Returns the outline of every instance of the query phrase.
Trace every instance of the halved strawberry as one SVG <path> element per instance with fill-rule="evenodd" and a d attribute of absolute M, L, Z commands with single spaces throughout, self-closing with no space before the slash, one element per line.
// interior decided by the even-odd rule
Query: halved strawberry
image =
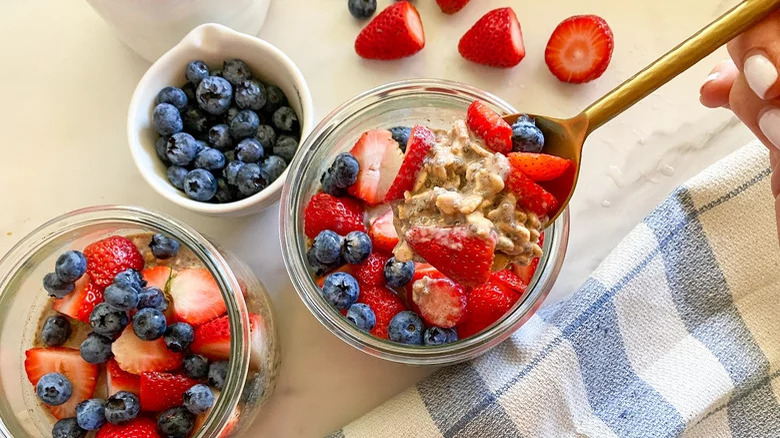
<path fill-rule="evenodd" d="M 539 260 L 538 258 L 534 258 L 529 265 L 524 266 L 518 265 L 514 265 L 514 272 L 526 285 L 530 284 L 531 280 L 533 277 L 538 266 Z"/>
<path fill-rule="evenodd" d="M 527 176 L 520 170 L 516 168 L 514 163 L 510 161 L 511 170 L 508 175 L 504 186 L 513 193 L 517 198 L 519 205 L 541 217 L 545 216 L 549 213 L 553 213 L 557 211 L 559 204 L 555 197 Z"/>
<path fill-rule="evenodd" d="M 449 14 L 453 14 L 461 10 L 470 0 L 436 0 L 436 1 L 440 8 L 443 13 Z"/>
<path fill-rule="evenodd" d="M 172 305 L 177 319 L 195 326 L 206 322 L 225 314 L 227 310 L 224 300 L 218 285 L 209 271 L 203 268 L 191 268 L 178 271 L 176 275 L 169 282 L 169 292 L 172 299 Z"/>
<path fill-rule="evenodd" d="M 521 28 L 515 13 L 511 8 L 505 7 L 490 11 L 477 21 L 460 39 L 458 47 L 459 53 L 466 59 L 476 63 L 494 67 L 507 68 L 515 66 L 525 57 L 525 51 Z"/>
<path fill-rule="evenodd" d="M 70 294 L 61 299 L 55 300 L 52 305 L 53 309 L 60 313 L 64 314 L 89 325 L 89 317 L 93 309 L 100 303 L 104 301 L 103 290 L 90 281 L 89 275 L 83 275 L 80 279 L 76 281 L 74 291 Z"/>
<path fill-rule="evenodd" d="M 230 329 L 228 316 L 227 315 L 208 322 L 196 328 L 194 340 L 190 347 L 190 351 L 204 356 L 213 361 L 229 360 L 230 356 Z M 251 350 L 250 363 L 253 368 L 259 368 L 260 364 L 262 348 L 264 347 L 262 320 L 259 315 L 249 313 L 250 329 L 250 343 L 253 347 Z"/>
<path fill-rule="evenodd" d="M 413 189 L 417 175 L 423 165 L 423 161 L 435 143 L 435 136 L 431 130 L 424 126 L 416 125 L 412 128 L 408 141 L 406 152 L 404 156 L 403 162 L 385 197 L 386 203 L 404 198 L 404 193 Z"/>
<path fill-rule="evenodd" d="M 121 369 L 115 359 L 111 358 L 106 364 L 106 379 L 107 395 L 112 395 L 120 391 L 127 391 L 139 395 L 139 387 L 140 383 L 139 376 L 134 374 L 129 373 Z"/>
<path fill-rule="evenodd" d="M 511 152 L 512 146 L 512 127 L 505 121 L 494 111 L 484 103 L 477 100 L 472 103 L 468 108 L 467 113 L 467 125 L 475 134 L 483 139 L 488 147 L 494 151 L 504 154 Z"/>
<path fill-rule="evenodd" d="M 509 310 L 520 297 L 521 295 L 507 288 L 503 288 L 490 280 L 488 283 L 472 289 L 468 294 L 467 311 L 467 318 L 457 326 L 458 335 L 461 340 L 478 333 L 498 320 Z"/>
<path fill-rule="evenodd" d="M 463 321 L 466 316 L 467 295 L 464 287 L 455 283 L 448 278 L 431 279 L 426 277 L 414 283 L 412 287 L 412 299 L 419 309 L 420 315 L 427 324 L 444 328 L 451 328 Z"/>
<path fill-rule="evenodd" d="M 344 236 L 352 231 L 366 231 L 363 208 L 358 201 L 346 197 L 338 198 L 326 193 L 317 193 L 311 199 L 304 210 L 304 230 L 307 237 L 314 239 L 321 231 L 330 230 Z"/>
<path fill-rule="evenodd" d="M 537 182 L 554 180 L 564 174 L 573 164 L 571 160 L 553 155 L 541 153 L 519 152 L 515 152 L 507 155 L 513 168 L 521 171 L 532 180 Z"/>
<path fill-rule="evenodd" d="M 220 438 L 230 438 L 233 434 L 235 428 L 241 419 L 240 414 L 240 406 L 237 406 L 231 414 L 226 424 L 218 436 Z M 192 435 L 201 429 L 206 420 L 211 413 L 211 409 L 210 409 L 204 413 L 197 416 L 195 420 Z"/>
<path fill-rule="evenodd" d="M 29 381 L 35 386 L 40 378 L 46 374 L 56 372 L 63 374 L 71 381 L 73 392 L 69 400 L 59 406 L 47 406 L 53 415 L 58 419 L 75 416 L 75 408 L 77 404 L 84 400 L 91 398 L 97 385 L 98 371 L 98 366 L 87 362 L 82 359 L 79 350 L 61 347 L 53 348 L 33 348 L 25 352 L 26 357 L 24 367 Z"/>
<path fill-rule="evenodd" d="M 166 346 L 163 337 L 153 341 L 144 341 L 137 337 L 133 331 L 131 323 L 125 329 L 120 336 L 112 345 L 112 350 L 115 359 L 120 368 L 129 373 L 139 375 L 145 372 L 158 371 L 168 371 L 176 369 L 181 365 L 182 359 L 182 355 L 168 350 Z"/>
<path fill-rule="evenodd" d="M 445 275 L 460 284 L 467 286 L 474 286 L 482 284 L 487 281 L 490 276 L 496 240 L 494 234 L 485 239 L 473 234 L 467 226 L 445 228 L 431 227 L 413 227 L 406 232 L 405 239 L 414 251 L 418 255 Z"/>
<path fill-rule="evenodd" d="M 83 251 L 87 261 L 87 272 L 91 278 L 93 283 L 101 289 L 104 289 L 113 282 L 114 277 L 120 272 L 131 268 L 139 271 L 143 269 L 144 265 L 144 260 L 137 248 L 130 240 L 122 236 L 111 236 L 88 245 Z"/>
<path fill-rule="evenodd" d="M 329 275 L 336 272 L 345 272 L 349 274 L 354 276 L 354 269 L 352 265 L 346 264 L 348 265 L 344 265 L 337 269 L 329 273 L 328 274 L 318 278 L 316 281 L 319 287 L 322 288 L 324 284 L 324 282 L 328 275 Z"/>
<path fill-rule="evenodd" d="M 407 1 L 396 2 L 379 13 L 360 33 L 355 42 L 355 50 L 359 56 L 369 59 L 378 59 L 385 60 L 396 59 L 409 56 L 421 50 L 425 44 L 424 30 L 419 14 L 413 5 Z"/>
<path fill-rule="evenodd" d="M 614 37 L 610 28 L 604 19 L 594 15 L 582 15 L 571 17 L 560 23 L 553 32 L 547 44 L 545 51 L 545 61 L 553 75 L 563 82 L 582 83 L 593 80 L 601 76 L 607 68 L 610 62 L 614 47 Z"/>
<path fill-rule="evenodd" d="M 384 275 L 384 266 L 390 258 L 389 256 L 377 251 L 373 251 L 363 263 L 354 266 L 354 276 L 358 282 L 361 288 L 372 286 L 382 286 L 386 284 L 386 281 Z"/>
<path fill-rule="evenodd" d="M 94 438 L 160 438 L 156 421 L 145 417 L 138 417 L 128 423 L 119 425 L 107 423 L 99 429 Z"/>
<path fill-rule="evenodd" d="M 391 290 L 383 286 L 375 286 L 363 288 L 362 287 L 357 302 L 366 304 L 374 311 L 376 318 L 376 324 L 370 333 L 377 337 L 388 339 L 388 334 L 387 329 L 391 319 L 397 314 L 407 308 L 397 295 Z"/>
<path fill-rule="evenodd" d="M 376 250 L 391 253 L 399 241 L 398 235 L 394 225 L 394 221 L 393 210 L 389 209 L 383 214 L 374 219 L 370 227 L 369 232 L 372 242 L 372 248 Z"/>
<path fill-rule="evenodd" d="M 168 283 L 172 275 L 172 269 L 167 266 L 158 265 L 154 267 L 145 269 L 141 273 L 142 277 L 147 283 L 147 287 L 156 287 L 165 292 L 167 291 Z"/>
<path fill-rule="evenodd" d="M 142 410 L 149 412 L 160 412 L 183 404 L 183 394 L 190 388 L 200 382 L 182 375 L 159 372 L 144 372 L 140 378 L 140 393 L 139 397 Z"/>
<path fill-rule="evenodd" d="M 369 205 L 377 205 L 383 202 L 404 160 L 404 156 L 389 130 L 373 130 L 364 133 L 350 151 L 355 157 L 359 163 L 360 167 L 356 183 L 348 188 L 348 192 L 353 196 L 363 200 Z"/>
<path fill-rule="evenodd" d="M 493 273 L 489 281 L 501 287 L 520 294 L 524 293 L 527 287 L 528 282 L 523 281 L 523 279 L 516 274 L 516 272 L 509 268 L 507 268 Z"/>

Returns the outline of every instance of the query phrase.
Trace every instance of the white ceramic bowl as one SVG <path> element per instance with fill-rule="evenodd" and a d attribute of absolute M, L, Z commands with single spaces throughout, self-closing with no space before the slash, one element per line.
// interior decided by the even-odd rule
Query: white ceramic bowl
<path fill-rule="evenodd" d="M 255 213 L 273 204 L 278 200 L 287 175 L 287 170 L 261 192 L 241 200 L 223 204 L 209 203 L 192 200 L 169 183 L 166 173 L 166 167 L 155 154 L 155 143 L 158 136 L 153 127 L 152 115 L 158 92 L 166 86 L 182 86 L 185 82 L 184 71 L 191 60 L 201 59 L 213 68 L 220 68 L 224 60 L 234 58 L 242 59 L 249 65 L 254 75 L 263 81 L 279 86 L 285 93 L 300 122 L 302 142 L 312 129 L 314 122 L 313 105 L 309 88 L 301 72 L 291 59 L 274 46 L 258 38 L 240 33 L 221 25 L 210 23 L 196 27 L 179 43 L 159 58 L 142 77 L 133 94 L 128 111 L 127 132 L 129 144 L 134 161 L 145 180 L 159 193 L 172 202 L 191 211 L 212 216 L 240 216 Z"/>

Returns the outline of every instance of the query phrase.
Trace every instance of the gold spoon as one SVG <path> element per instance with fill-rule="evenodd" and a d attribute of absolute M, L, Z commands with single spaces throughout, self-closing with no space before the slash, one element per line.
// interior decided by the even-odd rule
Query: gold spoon
<path fill-rule="evenodd" d="M 563 119 L 532 115 L 545 136 L 544 152 L 572 160 L 574 165 L 569 173 L 556 182 L 556 186 L 547 188 L 561 201 L 557 212 L 552 215 L 545 226 L 549 225 L 558 217 L 568 204 L 574 191 L 579 174 L 583 144 L 587 136 L 599 127 L 624 111 L 726 43 L 769 14 L 780 5 L 780 0 L 745 0 L 733 8 L 667 53 L 599 99 L 573 118 Z M 510 125 L 522 114 L 514 114 L 503 117 Z"/>

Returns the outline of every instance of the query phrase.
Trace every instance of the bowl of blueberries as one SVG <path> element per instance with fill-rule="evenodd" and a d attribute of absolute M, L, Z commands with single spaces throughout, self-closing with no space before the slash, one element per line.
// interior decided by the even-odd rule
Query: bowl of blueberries
<path fill-rule="evenodd" d="M 311 94 L 302 73 L 289 57 L 272 45 L 258 38 L 237 32 L 219 24 L 205 24 L 195 28 L 179 43 L 157 60 L 141 79 L 131 99 L 127 121 L 128 140 L 133 158 L 143 177 L 158 193 L 183 208 L 210 216 L 239 216 L 258 212 L 278 201 L 291 162 L 301 141 L 312 129 L 314 120 Z"/>

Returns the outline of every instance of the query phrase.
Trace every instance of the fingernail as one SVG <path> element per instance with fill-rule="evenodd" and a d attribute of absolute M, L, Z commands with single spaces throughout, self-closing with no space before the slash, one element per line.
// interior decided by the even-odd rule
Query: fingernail
<path fill-rule="evenodd" d="M 711 82 L 716 80 L 721 76 L 720 72 L 716 72 L 718 71 L 710 73 L 705 80 L 703 85 L 705 85 Z"/>
<path fill-rule="evenodd" d="M 761 131 L 776 148 L 780 149 L 780 109 L 776 108 L 772 108 L 765 111 L 759 118 L 758 124 Z"/>
<path fill-rule="evenodd" d="M 763 99 L 769 89 L 778 79 L 778 71 L 771 61 L 765 56 L 761 54 L 754 54 L 747 58 L 744 63 L 744 71 L 745 77 L 750 87 L 759 97 Z"/>

